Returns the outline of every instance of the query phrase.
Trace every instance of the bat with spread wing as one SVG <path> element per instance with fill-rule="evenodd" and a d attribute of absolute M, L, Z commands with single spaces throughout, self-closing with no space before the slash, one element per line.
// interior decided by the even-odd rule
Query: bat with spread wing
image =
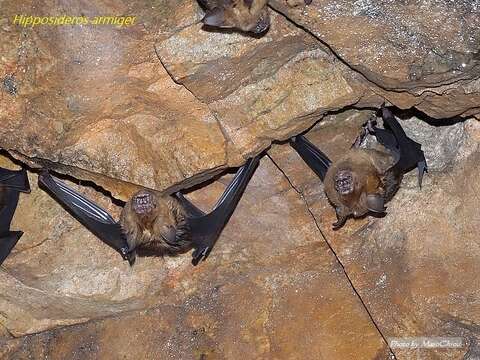
<path fill-rule="evenodd" d="M 208 257 L 220 234 L 236 207 L 259 162 L 258 156 L 248 160 L 246 164 L 239 169 L 211 212 L 206 214 L 189 201 L 179 192 L 173 195 L 167 195 L 145 189 L 138 192 L 126 203 L 120 216 L 120 220 L 116 221 L 103 209 L 82 195 L 70 188 L 61 181 L 53 177 L 45 170 L 39 177 L 39 185 L 44 188 L 79 221 L 101 240 L 121 254 L 123 258 L 133 264 L 137 254 L 162 256 L 167 255 L 175 255 L 186 252 L 193 248 L 192 263 L 196 265 Z"/>
<path fill-rule="evenodd" d="M 415 168 L 418 168 L 418 182 L 421 187 L 424 172 L 427 171 L 426 160 L 420 144 L 408 137 L 399 123 L 388 108 L 382 105 L 381 112 L 384 129 L 377 127 L 375 122 L 371 120 L 364 125 L 362 132 L 353 145 L 339 160 L 332 162 L 323 152 L 301 135 L 291 138 L 291 145 L 308 165 L 320 178 L 324 183 L 325 192 L 330 202 L 336 210 L 337 220 L 333 225 L 334 230 L 342 227 L 350 216 L 359 217 L 369 212 L 380 213 L 385 213 L 385 204 L 392 198 L 399 188 L 404 174 Z M 374 135 L 379 146 L 372 148 L 360 148 L 363 142 L 368 134 Z"/>
<path fill-rule="evenodd" d="M 27 173 L 24 169 L 16 171 L 0 168 L 0 265 L 2 264 L 23 234 L 23 231 L 10 231 L 10 227 L 18 202 L 20 192 L 29 193 L 30 189 Z"/>

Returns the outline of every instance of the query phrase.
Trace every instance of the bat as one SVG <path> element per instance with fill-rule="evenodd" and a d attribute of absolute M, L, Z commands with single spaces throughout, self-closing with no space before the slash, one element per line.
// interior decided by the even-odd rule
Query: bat
<path fill-rule="evenodd" d="M 152 190 L 144 189 L 136 193 L 125 205 L 120 216 L 120 220 L 116 221 L 103 209 L 82 195 L 70 188 L 61 181 L 53 177 L 45 169 L 39 177 L 39 185 L 49 193 L 81 223 L 102 241 L 121 254 L 124 259 L 129 261 L 130 265 L 134 264 L 138 250 L 138 255 L 172 256 L 186 252 L 193 248 L 192 259 L 193 265 L 197 265 L 201 260 L 206 260 L 213 248 L 221 232 L 233 213 L 241 197 L 259 162 L 259 156 L 247 160 L 245 165 L 239 168 L 236 174 L 210 213 L 206 214 L 189 201 L 179 192 L 172 195 L 161 194 Z"/>
<path fill-rule="evenodd" d="M 30 187 L 27 174 L 24 169 L 16 171 L 0 168 L 0 265 L 2 264 L 23 234 L 23 231 L 10 231 L 11 222 L 13 218 L 18 202 L 20 192 L 29 193 L 30 191 Z"/>
<path fill-rule="evenodd" d="M 202 21 L 205 25 L 225 29 L 236 29 L 247 32 L 251 32 L 257 34 L 262 34 L 266 32 L 270 25 L 270 18 L 268 8 L 268 0 L 199 0 L 200 4 L 207 10 Z M 297 6 L 301 2 L 306 4 L 310 4 L 312 0 L 286 0 L 290 6 Z"/>
<path fill-rule="evenodd" d="M 399 188 L 404 174 L 417 167 L 418 171 L 418 183 L 421 188 L 423 175 L 427 170 L 426 160 L 420 144 L 408 137 L 389 109 L 382 105 L 381 112 L 384 129 L 377 127 L 375 120 L 369 120 L 364 126 L 361 133 L 357 138 L 351 148 L 338 161 L 333 162 L 323 152 L 301 135 L 292 138 L 290 144 L 323 182 L 326 195 L 336 212 L 337 220 L 333 225 L 334 230 L 341 228 L 350 216 L 361 217 L 369 212 L 378 213 L 385 213 L 385 204 L 392 199 Z M 374 135 L 377 142 L 376 146 L 369 148 L 360 148 L 368 134 Z"/>

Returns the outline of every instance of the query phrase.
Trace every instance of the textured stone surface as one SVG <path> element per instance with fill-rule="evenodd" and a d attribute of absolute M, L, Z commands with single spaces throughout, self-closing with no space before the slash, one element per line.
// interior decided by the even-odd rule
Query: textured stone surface
<path fill-rule="evenodd" d="M 175 258 L 142 258 L 132 269 L 35 186 L 38 176 L 31 171 L 32 195 L 22 196 L 12 227 L 26 232 L 0 271 L 0 358 L 129 358 L 226 359 L 246 358 L 272 359 L 386 359 L 390 355 L 383 338 L 411 336 L 461 336 L 466 346 L 457 350 L 394 350 L 398 359 L 440 359 L 475 358 L 479 352 L 478 265 L 479 122 L 437 119 L 459 115 L 479 117 L 479 5 L 477 1 L 315 1 L 307 8 L 288 9 L 283 0 L 272 0 L 272 27 L 264 37 L 256 38 L 233 32 L 206 32 L 200 27 L 201 11 L 195 0 L 63 2 L 0 0 L 0 147 L 31 166 L 46 165 L 71 176 L 74 186 L 118 217 L 121 204 L 105 194 L 125 200 L 140 186 L 169 191 L 198 184 L 231 166 L 240 165 L 249 156 L 277 143 L 268 153 L 275 163 L 265 158 L 209 260 L 194 269 L 188 254 Z M 283 140 L 311 127 L 321 116 L 328 115 L 308 135 L 334 158 L 349 147 L 362 123 L 372 114 L 351 109 L 379 106 L 385 100 L 405 109 L 413 106 L 432 117 L 429 125 L 414 118 L 403 121 L 408 134 L 423 144 L 431 169 L 420 192 L 414 174 L 407 175 L 402 189 L 388 207 L 388 216 L 351 221 L 338 233 L 330 229 L 335 216 L 317 179 Z M 132 27 L 76 26 L 21 28 L 10 23 L 14 14 L 53 15 L 67 12 L 71 14 L 135 14 L 139 21 Z M 212 206 L 231 176 L 227 176 L 190 195 L 206 209 Z M 89 180 L 107 191 L 102 193 L 80 180 Z M 18 167 L 0 156 L 0 166 Z"/>
<path fill-rule="evenodd" d="M 281 0 L 272 0 L 272 7 L 279 9 L 330 46 L 342 59 L 369 79 L 385 88 L 412 88 L 436 86 L 451 83 L 456 80 L 477 78 L 479 74 L 478 49 L 480 38 L 479 22 L 480 6 L 479 1 L 458 1 L 454 2 L 443 0 L 433 2 L 421 0 L 407 2 L 389 1 L 342 1 L 320 0 L 313 2 L 311 6 L 304 8 L 290 8 Z"/>
<path fill-rule="evenodd" d="M 92 358 L 112 352 L 133 358 L 140 355 L 131 345 L 136 345 L 148 354 L 167 352 L 169 358 L 193 358 L 198 352 L 218 353 L 219 358 L 231 359 L 247 353 L 254 357 L 304 358 L 315 353 L 315 358 L 340 359 L 355 356 L 359 342 L 364 348 L 362 355 L 365 359 L 386 355 L 388 350 L 336 259 L 325 242 L 303 201 L 268 158 L 264 158 L 239 206 L 207 262 L 193 269 L 188 254 L 174 259 L 141 258 L 132 269 L 119 256 L 93 237 L 44 193 L 32 185 L 32 196 L 22 197 L 12 228 L 25 230 L 25 235 L 0 270 L 0 321 L 15 336 L 134 310 L 156 308 L 148 314 L 139 313 L 80 327 L 11 342 L 1 347 L 7 358 L 18 358 L 31 352 L 37 355 L 79 351 L 86 347 Z M 225 185 L 217 182 L 192 194 L 199 204 L 211 206 Z M 90 189 L 87 193 L 115 213 L 115 208 Z M 120 332 L 119 327 L 131 327 L 142 333 L 133 337 L 132 332 Z M 71 339 L 76 332 L 85 333 L 85 337 Z M 52 336 L 59 341 L 45 345 Z M 117 339 L 113 341 L 100 341 L 104 337 Z M 279 224 L 278 217 L 287 220 Z"/>
<path fill-rule="evenodd" d="M 369 334 L 369 329 L 360 337 L 352 337 L 357 345 L 338 343 L 329 330 L 336 331 L 343 322 L 333 323 L 339 320 L 336 314 L 330 315 L 330 319 L 323 327 L 316 314 L 297 325 L 292 319 L 300 312 L 302 317 L 306 309 L 294 301 L 297 296 L 297 284 L 281 287 L 282 294 L 289 297 L 279 304 L 271 303 L 267 293 L 264 298 L 254 302 L 245 301 L 235 312 L 230 305 L 231 301 L 236 302 L 236 283 L 210 289 L 203 299 L 208 304 L 199 306 L 200 299 L 193 299 L 188 304 L 175 307 L 165 306 L 133 316 L 128 316 L 57 330 L 52 332 L 5 342 L 0 349 L 0 357 L 7 359 L 47 358 L 52 359 L 102 359 L 106 358 L 139 359 L 237 359 L 245 357 L 260 359 L 341 359 L 349 358 L 364 359 L 389 359 L 385 349 L 378 348 L 378 341 Z M 245 280 L 252 287 L 245 295 L 254 295 L 258 290 L 258 285 Z M 227 324 L 216 315 L 217 311 L 234 319 Z M 359 354 L 357 341 L 362 341 L 362 353 Z M 288 304 L 287 313 L 282 312 L 278 309 Z M 343 328 L 346 334 L 351 334 L 352 327 Z M 264 280 L 261 276 L 252 281 Z M 313 307 L 307 311 L 317 312 Z M 350 323 L 346 317 L 345 324 Z"/>
<path fill-rule="evenodd" d="M 195 24 L 176 33 L 167 39 L 157 44 L 157 51 L 163 64 L 176 81 L 184 85 L 198 98 L 207 103 L 219 120 L 230 144 L 242 153 L 262 149 L 268 146 L 272 140 L 283 140 L 300 131 L 311 126 L 322 114 L 357 103 L 363 97 L 370 93 L 360 82 L 352 71 L 329 53 L 327 48 L 312 36 L 303 32 L 291 24 L 280 15 L 272 16 L 272 27 L 266 35 L 260 38 L 249 37 L 239 33 L 202 32 L 200 24 Z"/>
<path fill-rule="evenodd" d="M 311 248 L 290 252 L 287 260 L 294 258 L 298 262 L 285 272 L 280 266 L 273 264 L 266 271 L 250 270 L 237 273 L 232 281 L 225 281 L 222 275 L 205 284 L 204 290 L 187 297 L 184 302 L 161 306 L 153 310 L 90 323 L 5 342 L 0 349 L 0 354 L 6 359 L 22 359 L 32 355 L 36 358 L 62 359 L 66 358 L 185 359 L 237 359 L 245 356 L 260 359 L 280 358 L 297 359 L 311 358 L 320 359 L 342 359 L 354 357 L 360 359 L 388 359 L 388 353 L 374 328 L 352 299 L 350 290 L 338 292 L 341 272 L 320 270 L 318 263 L 322 250 Z M 359 343 L 362 347 L 362 353 L 358 352 Z"/>
<path fill-rule="evenodd" d="M 226 164 L 225 140 L 215 119 L 208 108 L 192 96 L 187 90 L 173 82 L 159 62 L 153 46 L 153 36 L 169 22 L 148 24 L 150 8 L 137 8 L 132 4 L 87 3 L 69 2 L 61 5 L 53 1 L 45 1 L 41 9 L 36 7 L 36 2 L 3 1 L 2 6 L 6 11 L 0 29 L 2 52 L 0 67 L 0 78 L 13 77 L 17 90 L 13 95 L 3 89 L 0 105 L 0 147 L 10 149 L 32 158 L 49 160 L 48 165 L 57 169 L 94 182 L 114 192 L 117 197 L 127 199 L 136 188 L 128 183 L 162 189 L 198 174 L 211 172 Z M 14 14 L 55 14 L 62 11 L 65 5 L 71 15 L 80 12 L 92 17 L 100 13 L 122 14 L 134 12 L 142 22 L 127 28 L 108 26 L 41 26 L 25 29 L 10 22 Z M 172 3 L 165 10 L 175 8 Z"/>
<path fill-rule="evenodd" d="M 441 144 L 428 143 L 425 149 L 432 164 L 436 164 L 444 171 L 440 172 L 433 170 L 425 177 L 422 191 L 417 188 L 415 171 L 405 177 L 404 185 L 387 207 L 387 216 L 379 219 L 369 217 L 359 220 L 349 220 L 344 228 L 334 232 L 330 226 L 335 220 L 334 210 L 328 203 L 318 179 L 298 158 L 297 154 L 288 147 L 278 146 L 270 151 L 274 160 L 304 197 L 322 232 L 335 252 L 384 337 L 439 336 L 463 338 L 466 344 L 479 337 L 478 326 L 480 311 L 478 307 L 480 269 L 477 260 L 479 253 L 477 231 L 480 222 L 477 215 L 479 186 L 478 177 L 480 123 L 474 119 L 445 129 L 416 123 L 419 119 L 411 119 L 402 123 L 416 140 L 415 129 L 424 128 L 421 135 L 435 139 Z M 349 147 L 359 128 L 369 115 L 355 115 L 342 122 L 340 118 L 316 127 L 307 136 L 334 159 Z M 459 349 L 437 350 L 393 350 L 399 359 L 409 359 L 418 355 L 422 359 L 457 359 L 467 352 L 467 345 Z M 451 147 L 449 138 L 445 133 L 449 131 L 454 138 L 458 136 L 459 129 L 462 129 L 464 141 L 455 148 Z M 443 149 L 450 149 L 448 163 L 441 159 L 443 152 L 433 152 L 437 146 Z"/>
<path fill-rule="evenodd" d="M 458 1 L 452 2 L 447 0 L 433 1 L 377 1 L 367 0 L 351 1 L 323 0 L 315 1 L 307 8 L 290 8 L 281 0 L 271 0 L 271 6 L 287 16 L 329 46 L 335 54 L 372 83 L 378 85 L 377 89 L 373 86 L 374 91 L 400 107 L 407 108 L 414 106 L 433 117 L 442 118 L 463 114 L 467 115 L 478 114 L 478 103 L 480 99 L 480 89 L 478 81 L 480 74 L 479 44 L 480 40 L 480 3 L 476 1 Z"/>

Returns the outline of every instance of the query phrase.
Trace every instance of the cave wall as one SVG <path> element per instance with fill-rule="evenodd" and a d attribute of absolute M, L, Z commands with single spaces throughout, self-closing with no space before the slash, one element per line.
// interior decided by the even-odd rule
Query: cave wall
<path fill-rule="evenodd" d="M 12 227 L 26 233 L 0 270 L 0 358 L 116 358 L 233 359 L 243 357 L 274 359 L 376 359 L 396 358 L 455 359 L 475 352 L 480 319 L 477 254 L 478 196 L 480 70 L 478 57 L 480 6 L 470 1 L 448 2 L 315 1 L 308 7 L 289 8 L 280 0 L 270 1 L 271 29 L 261 38 L 237 32 L 205 31 L 200 22 L 203 12 L 194 0 L 112 2 L 22 1 L 1 0 L 0 28 L 0 148 L 5 150 L 0 166 L 12 168 L 28 164 L 32 194 L 22 195 Z M 267 149 L 266 154 L 208 261 L 192 268 L 189 254 L 173 258 L 140 258 L 132 269 L 36 186 L 39 167 L 46 166 L 69 176 L 70 184 L 118 217 L 121 207 L 117 200 L 127 200 L 140 186 L 168 192 L 203 184 L 188 195 L 204 209 L 210 208 L 232 177 L 224 171 Z M 408 175 L 384 218 L 369 217 L 348 223 L 340 232 L 330 230 L 335 215 L 323 192 L 323 186 L 285 141 L 302 131 L 334 159 L 349 148 L 360 127 L 384 101 L 398 108 L 407 133 L 422 144 L 430 167 L 423 188 L 418 190 L 414 173 Z M 135 14 L 139 22 L 129 27 L 101 26 L 42 26 L 24 28 L 10 23 L 15 14 L 65 14 Z M 412 351 L 393 348 L 387 343 L 392 337 L 437 336 L 461 337 L 465 344 L 458 349 Z"/>

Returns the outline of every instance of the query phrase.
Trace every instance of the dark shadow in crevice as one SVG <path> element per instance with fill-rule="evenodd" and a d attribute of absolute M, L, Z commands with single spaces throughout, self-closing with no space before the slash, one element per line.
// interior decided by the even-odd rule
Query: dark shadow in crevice
<path fill-rule="evenodd" d="M 40 163 L 45 165 L 43 168 L 33 168 L 15 158 L 7 151 L 3 149 L 0 149 L 0 156 L 4 156 L 14 163 L 16 165 L 20 166 L 25 169 L 29 172 L 39 175 L 44 169 L 48 169 L 49 172 L 57 178 L 64 181 L 69 181 L 75 184 L 80 186 L 84 186 L 92 188 L 96 191 L 109 198 L 114 205 L 123 207 L 126 203 L 116 198 L 112 196 L 111 192 L 98 185 L 92 181 L 88 180 L 81 180 L 69 175 L 64 174 L 56 171 L 52 169 L 47 165 L 50 161 L 45 159 L 41 159 Z"/>
<path fill-rule="evenodd" d="M 468 119 L 460 116 L 456 116 L 448 118 L 437 119 L 430 116 L 414 107 L 405 110 L 394 107 L 392 107 L 392 111 L 394 115 L 403 120 L 409 119 L 410 118 L 415 117 L 423 121 L 432 126 L 438 127 L 451 126 L 460 123 L 464 122 Z"/>

